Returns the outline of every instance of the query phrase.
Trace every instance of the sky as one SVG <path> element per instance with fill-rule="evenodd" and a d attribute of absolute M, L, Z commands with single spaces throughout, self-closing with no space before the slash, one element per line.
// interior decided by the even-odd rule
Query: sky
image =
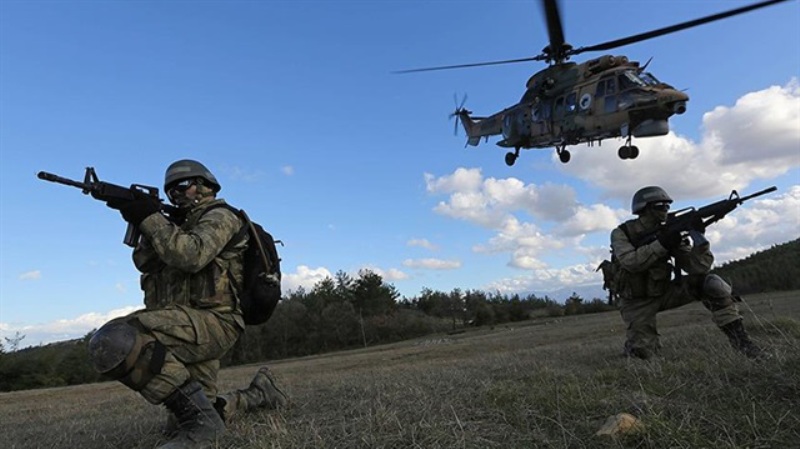
<path fill-rule="evenodd" d="M 653 57 L 647 70 L 690 96 L 687 113 L 671 118 L 669 135 L 634 140 L 641 153 L 637 160 L 618 160 L 619 139 L 571 147 L 572 161 L 561 165 L 552 149 L 523 151 L 515 166 L 507 167 L 496 137 L 466 149 L 464 133 L 453 134 L 454 95 L 477 115 L 488 115 L 518 102 L 529 76 L 546 66 L 539 62 L 401 75 L 391 72 L 405 69 L 536 56 L 548 42 L 540 5 L 534 1 L 144 1 L 0 0 L 0 337 L 25 336 L 22 347 L 79 337 L 114 317 L 143 307 L 130 249 L 121 243 L 126 225 L 117 212 L 75 189 L 37 180 L 40 170 L 79 180 L 90 165 L 104 182 L 162 186 L 165 167 L 177 159 L 192 158 L 207 164 L 223 186 L 219 196 L 246 211 L 286 245 L 281 248 L 284 291 L 307 288 L 339 271 L 374 270 L 410 299 L 426 288 L 449 292 L 453 288 L 557 295 L 587 287 L 602 294 L 597 266 L 608 255 L 609 231 L 630 216 L 631 195 L 645 185 L 661 185 L 675 200 L 674 209 L 726 199 L 733 188 L 744 194 L 775 185 L 779 191 L 745 204 L 707 231 L 718 265 L 800 237 L 800 2 L 794 1 L 610 51 L 643 62 Z M 591 45 L 746 5 L 740 0 L 563 0 L 560 5 L 566 40 L 575 47 Z M 583 53 L 572 60 L 582 62 L 605 53 Z"/>

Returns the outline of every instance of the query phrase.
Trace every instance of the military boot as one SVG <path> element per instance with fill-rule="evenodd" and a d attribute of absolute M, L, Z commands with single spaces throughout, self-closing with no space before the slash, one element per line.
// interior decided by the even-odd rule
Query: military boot
<path fill-rule="evenodd" d="M 229 422 L 233 417 L 241 413 L 261 408 L 269 410 L 274 410 L 282 408 L 286 406 L 288 402 L 288 397 L 276 386 L 274 376 L 268 367 L 261 367 L 251 382 L 248 388 L 239 390 L 219 396 L 218 396 L 214 406 L 219 414 L 225 422 Z"/>
<path fill-rule="evenodd" d="M 213 447 L 218 436 L 224 433 L 225 429 L 224 423 L 204 393 L 201 386 L 195 381 L 190 381 L 179 388 L 164 400 L 164 404 L 177 420 L 177 434 L 169 441 L 157 449 L 182 449 L 186 448 L 201 449 Z"/>
<path fill-rule="evenodd" d="M 741 318 L 735 321 L 720 327 L 720 328 L 728 338 L 733 348 L 737 350 L 749 358 L 760 358 L 763 354 L 761 348 L 754 343 L 749 337 L 744 327 Z"/>

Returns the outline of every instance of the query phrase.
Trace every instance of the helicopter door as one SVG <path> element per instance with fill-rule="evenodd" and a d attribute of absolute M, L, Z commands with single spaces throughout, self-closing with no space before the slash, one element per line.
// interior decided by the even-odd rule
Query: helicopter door
<path fill-rule="evenodd" d="M 537 100 L 532 107 L 531 116 L 531 136 L 535 138 L 541 136 L 546 135 L 549 131 L 549 121 L 551 117 L 552 103 L 550 99 L 545 99 L 543 100 Z"/>
<path fill-rule="evenodd" d="M 595 97 L 603 105 L 598 105 L 598 110 L 604 113 L 612 113 L 617 111 L 617 99 L 616 92 L 617 94 L 616 81 L 614 77 L 607 77 L 598 81 Z"/>

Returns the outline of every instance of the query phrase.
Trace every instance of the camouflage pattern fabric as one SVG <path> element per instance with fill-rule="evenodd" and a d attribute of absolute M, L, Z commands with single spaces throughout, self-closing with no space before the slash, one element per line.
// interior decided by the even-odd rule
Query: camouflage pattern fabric
<path fill-rule="evenodd" d="M 218 204 L 224 204 L 224 200 L 212 200 L 195 207 L 188 214 L 184 223 L 180 226 L 173 224 L 160 214 L 154 214 L 146 218 L 140 226 L 144 238 L 134 251 L 133 258 L 136 267 L 142 272 L 141 287 L 145 295 L 145 306 L 149 309 L 157 309 L 172 305 L 186 305 L 198 308 L 213 308 L 220 312 L 238 312 L 234 289 L 230 287 L 231 280 L 237 285 L 243 285 L 243 264 L 242 255 L 247 243 L 247 236 L 231 248 L 226 248 L 227 243 L 238 233 L 243 224 L 235 214 L 226 208 L 215 208 L 204 214 L 208 207 Z"/>
<path fill-rule="evenodd" d="M 133 254 L 134 263 L 141 272 L 141 287 L 144 293 L 145 308 L 121 319 L 128 321 L 148 338 L 153 337 L 166 347 L 167 352 L 162 370 L 139 391 L 151 403 L 158 404 L 188 380 L 196 380 L 202 387 L 209 400 L 213 401 L 217 394 L 217 375 L 219 368 L 219 360 L 237 340 L 245 327 L 236 295 L 236 287 L 243 282 L 242 255 L 247 243 L 247 236 L 234 244 L 228 244 L 238 233 L 243 224 L 234 213 L 225 208 L 216 208 L 204 214 L 206 208 L 225 201 L 209 197 L 191 209 L 183 223 L 179 225 L 171 222 L 161 214 L 153 214 L 139 224 L 143 237 Z"/>
<path fill-rule="evenodd" d="M 153 337 L 166 347 L 167 351 L 163 368 L 139 392 L 145 399 L 154 404 L 159 404 L 174 391 L 189 380 L 196 380 L 202 387 L 207 398 L 212 402 L 217 394 L 217 376 L 220 364 L 219 360 L 239 338 L 241 331 L 236 321 L 227 314 L 221 314 L 208 310 L 200 310 L 176 304 L 160 310 L 144 310 L 133 313 L 124 318 L 148 336 Z"/>
<path fill-rule="evenodd" d="M 611 232 L 611 245 L 620 262 L 623 271 L 619 285 L 619 306 L 621 315 L 627 327 L 626 350 L 639 350 L 648 353 L 657 352 L 659 345 L 656 318 L 658 312 L 675 308 L 700 300 L 712 313 L 712 322 L 721 327 L 741 318 L 732 297 L 718 298 L 709 297 L 703 290 L 703 282 L 711 267 L 714 259 L 708 244 L 696 247 L 686 244 L 671 253 L 657 241 L 635 248 L 630 241 L 660 226 L 657 221 L 649 221 L 645 216 L 625 223 L 631 240 L 620 227 Z M 676 266 L 689 274 L 679 279 L 671 280 L 673 259 Z"/>

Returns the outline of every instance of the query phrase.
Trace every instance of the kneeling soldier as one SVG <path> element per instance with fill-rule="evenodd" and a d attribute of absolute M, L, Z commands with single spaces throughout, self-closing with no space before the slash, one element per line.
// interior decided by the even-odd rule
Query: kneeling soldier
<path fill-rule="evenodd" d="M 617 286 L 621 315 L 627 327 L 627 333 L 624 351 L 625 355 L 647 359 L 658 351 L 659 345 L 656 318 L 658 312 L 679 307 L 699 300 L 712 314 L 713 321 L 729 339 L 732 346 L 749 357 L 758 357 L 762 351 L 750 339 L 742 323 L 742 318 L 736 306 L 730 285 L 717 275 L 709 274 L 714 259 L 708 241 L 690 242 L 677 231 L 670 231 L 664 227 L 672 199 L 661 187 L 651 186 L 636 191 L 632 201 L 632 214 L 639 215 L 637 219 L 629 220 L 613 230 L 611 234 L 612 251 L 619 262 L 621 270 Z M 638 245 L 642 237 L 657 231 L 656 239 L 649 243 Z M 672 280 L 671 275 L 675 269 L 685 271 L 688 275 Z"/>

